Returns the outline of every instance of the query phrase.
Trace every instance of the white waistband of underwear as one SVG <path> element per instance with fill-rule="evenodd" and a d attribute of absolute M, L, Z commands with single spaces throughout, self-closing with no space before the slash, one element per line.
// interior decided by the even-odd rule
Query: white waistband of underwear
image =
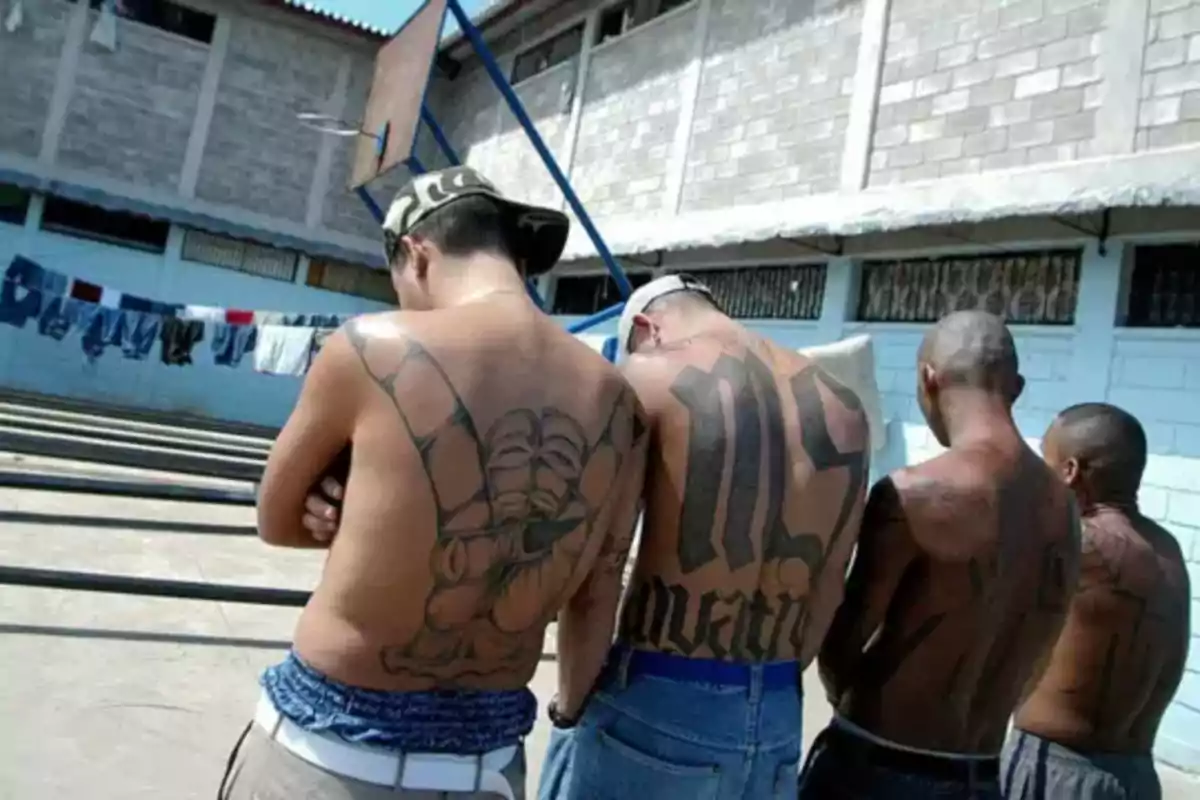
<path fill-rule="evenodd" d="M 443 792 L 491 792 L 509 800 L 514 800 L 514 791 L 501 771 L 517 756 L 518 746 L 511 745 L 480 755 L 462 755 L 431 753 L 399 753 L 349 743 L 326 735 L 306 731 L 281 715 L 265 692 L 260 696 L 254 720 L 274 741 L 300 759 L 334 774 L 364 782 L 398 789 Z"/>
<path fill-rule="evenodd" d="M 898 751 L 950 760 L 967 762 L 992 760 L 998 758 L 999 754 L 993 755 L 967 754 L 945 752 L 913 747 L 894 742 L 874 734 L 851 722 L 835 712 L 833 724 L 837 728 L 876 745 Z"/>

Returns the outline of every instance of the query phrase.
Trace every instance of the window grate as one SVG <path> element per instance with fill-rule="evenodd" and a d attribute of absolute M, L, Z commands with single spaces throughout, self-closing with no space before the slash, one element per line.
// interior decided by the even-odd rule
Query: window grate
<path fill-rule="evenodd" d="M 291 282 L 295 280 L 299 255 L 295 252 L 213 234 L 197 230 L 186 230 L 181 255 L 183 260 L 225 268 L 280 281 Z"/>
<path fill-rule="evenodd" d="M 857 313 L 857 320 L 871 322 L 934 322 L 952 311 L 974 309 L 987 310 L 1014 324 L 1068 325 L 1073 323 L 1077 298 L 1081 253 L 1075 250 L 1004 254 L 979 257 L 953 257 L 864 263 Z"/>
<path fill-rule="evenodd" d="M 0 222 L 16 225 L 24 225 L 27 217 L 31 196 L 29 192 L 13 184 L 0 183 Z"/>
<path fill-rule="evenodd" d="M 54 196 L 46 196 L 41 221 L 41 228 L 50 232 L 142 250 L 159 253 L 165 252 L 170 228 L 169 222 L 127 212 L 110 210 Z"/>
<path fill-rule="evenodd" d="M 695 276 L 709 287 L 723 310 L 732 317 L 743 319 L 783 319 L 804 320 L 815 319 L 820 316 L 826 276 L 826 266 L 821 264 L 753 267 L 695 272 Z"/>
<path fill-rule="evenodd" d="M 586 316 L 600 311 L 622 301 L 621 294 L 615 282 L 608 274 L 601 275 L 570 275 L 558 277 L 555 282 L 551 307 L 551 314 Z M 631 286 L 635 289 L 650 281 L 654 277 L 646 273 L 626 273 Z"/>
<path fill-rule="evenodd" d="M 541 42 L 518 54 L 514 60 L 510 83 L 514 85 L 544 72 L 577 56 L 582 48 L 584 25 L 580 24 Z"/>
<path fill-rule="evenodd" d="M 366 266 L 330 260 L 314 260 L 310 264 L 306 284 L 312 287 L 373 300 L 393 306 L 397 305 L 397 298 L 388 272 L 374 269 Z"/>
<path fill-rule="evenodd" d="M 1130 282 L 1129 301 L 1125 325 L 1132 327 L 1200 327 L 1200 243 L 1135 247 L 1134 266 Z"/>
<path fill-rule="evenodd" d="M 116 14 L 120 17 L 134 21 L 205 44 L 211 44 L 215 30 L 216 16 L 190 7 L 165 0 L 119 0 L 116 4 Z M 89 7 L 94 10 L 99 10 L 103 5 L 105 0 L 89 0 Z"/>

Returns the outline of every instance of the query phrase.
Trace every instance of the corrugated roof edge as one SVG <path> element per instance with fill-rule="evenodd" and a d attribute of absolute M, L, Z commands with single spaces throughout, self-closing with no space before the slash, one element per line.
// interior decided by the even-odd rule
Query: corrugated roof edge
<path fill-rule="evenodd" d="M 383 39 L 388 38 L 396 32 L 391 31 L 353 19 L 344 15 L 317 7 L 315 3 L 304 0 L 264 0 L 270 4 L 277 5 L 294 12 L 318 18 L 325 22 Z"/>

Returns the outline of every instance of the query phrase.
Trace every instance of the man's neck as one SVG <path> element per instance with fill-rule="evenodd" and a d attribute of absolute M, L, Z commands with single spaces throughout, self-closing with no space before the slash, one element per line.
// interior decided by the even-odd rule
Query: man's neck
<path fill-rule="evenodd" d="M 441 274 L 431 292 L 436 308 L 449 308 L 482 301 L 489 298 L 515 295 L 528 299 L 527 289 L 516 267 L 508 260 L 489 254 L 478 254 L 467 258 L 451 261 L 441 266 Z"/>
<path fill-rule="evenodd" d="M 1023 439 L 1013 420 L 1010 406 L 999 396 L 983 392 L 965 392 L 946 398 L 943 408 L 943 416 L 946 422 L 946 431 L 950 447 L 968 447 L 975 444 L 1000 440 Z"/>
<path fill-rule="evenodd" d="M 1111 498 L 1101 501 L 1080 501 L 1081 515 L 1086 518 L 1106 513 L 1116 513 L 1126 516 L 1136 516 L 1140 514 L 1136 498 L 1124 499 Z"/>

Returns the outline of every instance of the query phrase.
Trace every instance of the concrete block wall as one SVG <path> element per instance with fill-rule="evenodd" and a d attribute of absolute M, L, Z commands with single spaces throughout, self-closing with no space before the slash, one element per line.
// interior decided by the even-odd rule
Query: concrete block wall
<path fill-rule="evenodd" d="M 118 48 L 113 52 L 86 41 L 79 56 L 74 89 L 58 148 L 57 163 L 95 174 L 171 191 L 179 185 L 210 46 L 144 25 L 125 25 L 120 28 Z M 86 29 L 90 30 L 99 14 L 90 13 Z"/>
<path fill-rule="evenodd" d="M 1100 45 L 1107 0 L 1023 0 L 1019 2 L 894 0 L 887 35 L 870 166 L 870 184 L 879 185 L 1076 159 L 1088 155 L 1088 144 L 1096 134 L 1095 110 L 1101 102 Z"/>
<path fill-rule="evenodd" d="M 516 118 L 506 105 L 501 105 L 494 119 L 497 123 L 496 133 L 477 154 L 487 160 L 486 174 L 501 190 L 535 203 L 556 206 L 562 203 L 562 195 Z M 577 57 L 520 83 L 516 88 L 517 94 L 548 148 L 561 164 L 569 144 L 571 111 L 580 63 Z M 486 87 L 494 97 L 497 92 L 489 80 Z"/>
<path fill-rule="evenodd" d="M 1174 702 L 1164 720 L 1155 751 L 1161 760 L 1192 770 L 1200 768 L 1200 643 L 1200 401 L 1200 336 L 1195 332 L 1118 330 L 1113 352 L 1108 400 L 1135 413 L 1147 428 L 1151 454 L 1140 500 L 1143 512 L 1161 523 L 1176 536 L 1189 562 L 1193 596 L 1192 608 L 1193 634 L 1186 675 Z"/>
<path fill-rule="evenodd" d="M 601 217 L 663 212 L 671 151 L 682 103 L 681 73 L 691 54 L 696 11 L 694 7 L 666 15 L 594 50 L 588 67 L 577 144 L 571 175 L 576 189 L 589 212 Z"/>
<path fill-rule="evenodd" d="M 324 108 L 333 94 L 341 49 L 300 33 L 243 17 L 231 30 L 196 192 L 201 199 L 247 209 L 271 209 L 272 214 L 296 222 L 305 223 L 309 190 L 323 139 L 321 134 L 297 124 L 296 113 Z"/>
<path fill-rule="evenodd" d="M 0 33 L 0 87 L 0 152 L 7 151 L 32 158 L 38 157 L 55 85 L 57 69 L 65 38 L 72 6 L 63 0 L 32 0 L 26 3 L 25 25 L 13 33 Z"/>
<path fill-rule="evenodd" d="M 854 81 L 861 20 L 860 4 L 831 1 L 796 3 L 783 0 L 761 3 L 750 13 L 744 0 L 714 0 L 693 120 L 691 124 L 680 210 L 711 209 L 733 204 L 765 202 L 836 190 Z"/>
<path fill-rule="evenodd" d="M 1149 22 L 1147 28 L 1136 142 L 1137 150 L 1155 149 L 1191 143 L 1200 139 L 1200 3 L 1193 0 L 1151 0 Z"/>

